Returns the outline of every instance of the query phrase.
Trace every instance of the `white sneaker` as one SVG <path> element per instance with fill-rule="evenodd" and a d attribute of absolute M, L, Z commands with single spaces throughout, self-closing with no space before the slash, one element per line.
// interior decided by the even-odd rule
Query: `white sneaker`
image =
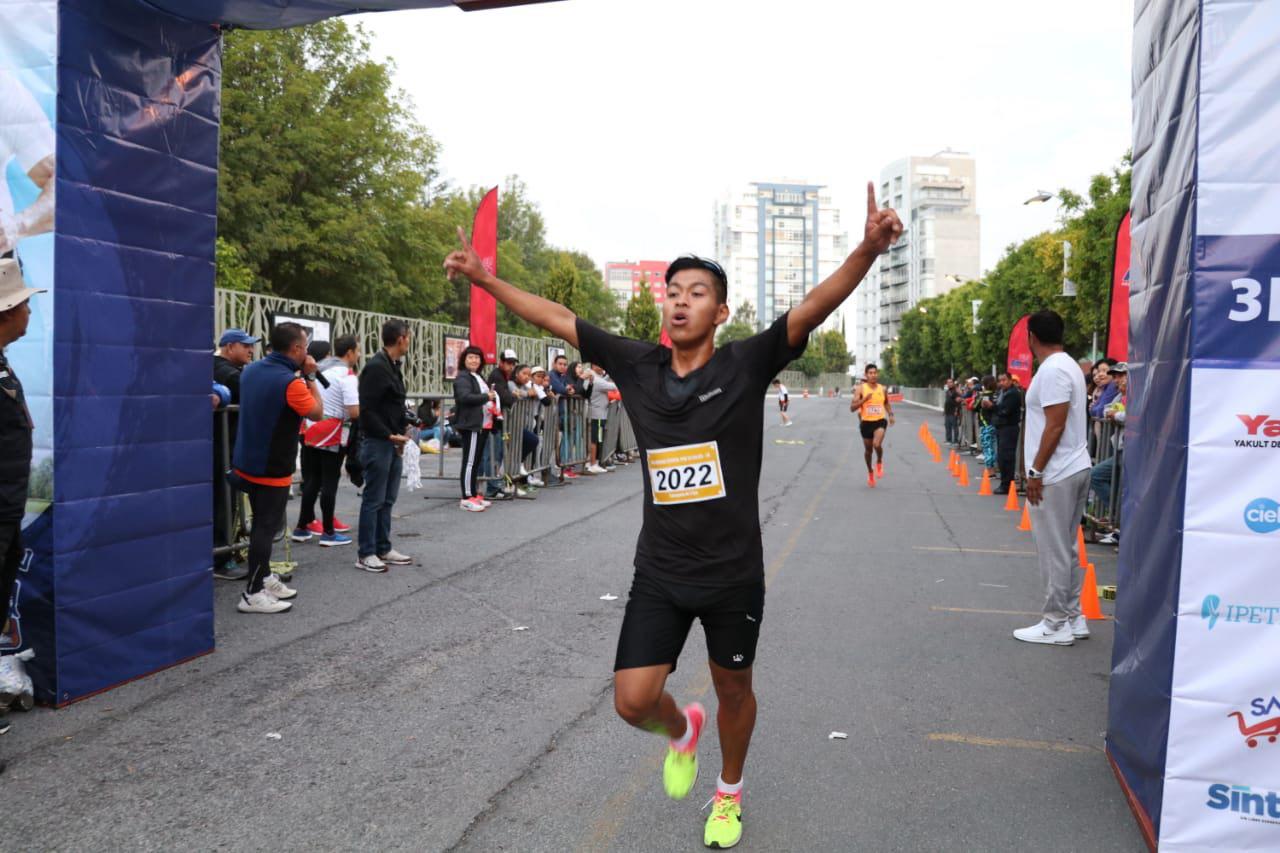
<path fill-rule="evenodd" d="M 237 605 L 238 611 L 242 613 L 260 613 L 271 614 L 289 611 L 292 607 L 291 603 L 281 601 L 268 592 L 265 589 L 253 594 L 243 593 L 241 598 Z"/>
<path fill-rule="evenodd" d="M 492 501 L 485 497 L 480 495 L 473 497 L 473 499 L 477 501 L 485 508 L 492 506 Z"/>
<path fill-rule="evenodd" d="M 280 579 L 279 575 L 273 573 L 268 575 L 264 582 L 264 589 L 275 598 L 282 601 L 295 598 L 297 594 L 296 590 L 289 587 Z"/>
<path fill-rule="evenodd" d="M 591 464 L 586 467 L 586 471 L 591 474 L 602 474 L 607 473 L 606 469 L 597 464 Z"/>
<path fill-rule="evenodd" d="M 485 510 L 483 503 L 472 498 L 460 499 L 459 508 L 466 511 L 475 512 L 481 512 Z"/>
<path fill-rule="evenodd" d="M 1113 531 L 1106 534 L 1098 540 L 1098 544 L 1109 545 L 1115 545 L 1119 543 L 1119 538 L 1116 532 Z"/>
<path fill-rule="evenodd" d="M 1079 639 L 1088 639 L 1090 636 L 1087 617 L 1082 614 L 1069 621 L 1069 627 L 1074 638 Z"/>
<path fill-rule="evenodd" d="M 370 555 L 358 558 L 355 565 L 358 568 L 371 573 L 383 573 L 387 571 L 387 567 L 385 563 L 375 555 Z"/>
<path fill-rule="evenodd" d="M 790 427 L 794 425 L 794 421 L 789 421 L 784 424 L 785 427 Z"/>
<path fill-rule="evenodd" d="M 387 552 L 378 556 L 380 560 L 387 564 L 396 565 L 407 565 L 412 564 L 414 558 L 392 549 Z"/>
<path fill-rule="evenodd" d="M 1075 639 L 1069 622 L 1064 623 L 1061 628 L 1054 630 L 1043 620 L 1034 625 L 1013 631 L 1014 638 L 1025 642 L 1033 643 L 1061 645 L 1072 645 Z"/>
<path fill-rule="evenodd" d="M 530 475 L 527 479 L 527 484 L 532 487 L 539 488 L 545 487 L 545 482 L 540 478 L 535 475 Z"/>
<path fill-rule="evenodd" d="M 519 476 L 524 477 L 529 476 L 529 472 L 522 462 L 519 469 Z"/>

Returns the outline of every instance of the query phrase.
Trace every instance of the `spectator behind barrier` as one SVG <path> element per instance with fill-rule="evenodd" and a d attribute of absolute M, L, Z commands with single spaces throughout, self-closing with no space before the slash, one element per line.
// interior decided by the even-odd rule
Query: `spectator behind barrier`
<path fill-rule="evenodd" d="M 974 409 L 979 428 L 979 437 L 983 455 L 984 466 L 991 475 L 997 473 L 996 444 L 997 436 L 994 421 L 997 384 L 995 377 L 989 375 L 982 378 L 977 390 Z"/>
<path fill-rule="evenodd" d="M 335 340 L 332 356 L 322 356 L 317 368 L 329 384 L 320 392 L 324 403 L 323 419 L 309 425 L 304 433 L 302 451 L 303 469 L 313 471 L 310 480 L 304 476 L 298 521 L 292 537 L 296 541 L 307 541 L 315 534 L 320 535 L 319 545 L 328 547 L 350 544 L 352 540 L 344 534 L 349 528 L 335 517 L 336 495 L 341 474 L 342 456 L 348 442 L 351 422 L 359 419 L 359 385 L 356 368 L 361 356 L 359 344 L 354 335 L 344 335 Z M 315 518 L 315 503 L 319 496 L 322 521 Z"/>
<path fill-rule="evenodd" d="M 499 404 L 498 394 L 480 376 L 484 361 L 483 351 L 477 346 L 469 346 L 462 352 L 457 375 L 454 380 L 454 396 L 457 412 L 455 427 L 462 438 L 462 459 L 460 464 L 459 481 L 461 496 L 459 507 L 465 511 L 482 512 L 490 505 L 481 495 L 478 488 L 484 445 L 492 428 L 494 404 Z"/>
<path fill-rule="evenodd" d="M 579 396 L 576 372 L 577 362 L 570 364 L 564 355 L 560 355 L 555 358 L 548 378 L 550 387 L 557 400 L 557 414 L 559 421 L 560 442 L 556 450 L 556 461 L 563 479 L 576 479 L 578 475 L 572 465 L 564 466 L 562 461 L 570 455 L 569 445 L 570 439 L 567 420 L 568 400 Z"/>
<path fill-rule="evenodd" d="M 1111 530 L 1098 541 L 1103 544 L 1119 544 L 1120 529 L 1111 505 L 1112 484 L 1118 466 L 1123 471 L 1123 426 L 1126 420 L 1127 390 L 1127 377 L 1128 367 L 1126 363 L 1118 362 L 1111 366 L 1109 372 L 1117 389 L 1116 397 L 1104 410 L 1103 419 L 1113 421 L 1120 426 L 1114 438 L 1116 452 L 1094 465 L 1091 474 L 1090 485 L 1099 502 L 1099 506 Z"/>
<path fill-rule="evenodd" d="M 1017 453 L 1017 444 L 1020 432 L 1023 400 L 1022 393 L 1008 372 L 1003 372 L 996 378 L 999 392 L 996 398 L 993 419 L 997 434 L 996 439 L 1000 482 L 995 494 L 1007 494 L 1013 488 Z"/>
<path fill-rule="evenodd" d="M 490 501 L 509 496 L 504 482 L 498 477 L 504 462 L 505 446 L 503 438 L 507 426 L 505 414 L 509 411 L 514 401 L 509 387 L 517 365 L 518 357 L 514 350 L 506 349 L 502 352 L 498 364 L 489 372 L 487 385 L 498 395 L 493 408 L 496 413 L 488 430 L 489 434 L 482 446 L 480 472 L 487 478 L 484 499 Z"/>
<path fill-rule="evenodd" d="M 408 565 L 412 558 L 395 550 L 391 542 L 392 510 L 397 498 L 403 469 L 402 454 L 407 440 L 408 415 L 405 409 L 406 395 L 401 364 L 410 347 L 411 334 L 407 322 L 392 319 L 385 322 L 381 334 L 383 347 L 369 359 L 359 376 L 358 390 L 359 394 L 360 457 L 364 483 L 359 521 L 357 568 L 376 573 L 386 572 L 388 565 Z"/>
<path fill-rule="evenodd" d="M 607 376 L 602 365 L 592 365 L 592 372 L 589 402 L 589 434 L 590 438 L 589 461 L 586 471 L 591 474 L 602 474 L 614 469 L 602 457 L 601 450 L 605 436 L 608 415 L 609 393 L 617 391 L 617 385 Z"/>
<path fill-rule="evenodd" d="M 961 408 L 959 388 L 954 378 L 948 378 L 944 386 L 944 403 L 943 407 L 945 430 L 945 439 L 946 443 L 957 446 L 960 444 L 960 429 L 959 425 Z"/>
<path fill-rule="evenodd" d="M 544 481 L 534 473 L 530 473 L 540 441 L 536 428 L 537 412 L 531 409 L 523 423 L 512 421 L 509 427 L 513 433 L 517 429 L 521 430 L 521 457 L 518 461 L 519 465 L 518 477 L 523 479 L 530 486 L 537 488 L 545 485 Z M 531 381 L 531 369 L 528 365 L 517 364 L 508 383 L 508 389 L 514 402 L 525 400 L 541 400 L 546 394 Z M 516 495 L 523 496 L 519 487 Z"/>
<path fill-rule="evenodd" d="M 269 570 L 273 538 L 283 527 L 297 455 L 297 437 L 302 418 L 318 419 L 323 414 L 323 404 L 315 377 L 316 363 L 307 353 L 307 332 L 300 324 L 287 322 L 274 326 L 270 335 L 271 353 L 244 368 L 240 382 L 241 408 L 231 474 L 240 488 L 248 494 L 253 516 L 248 558 L 249 574 L 246 589 L 236 607 L 240 612 L 269 614 L 289 611 L 296 592 Z"/>
<path fill-rule="evenodd" d="M 231 496 L 226 477 L 228 470 L 224 459 L 229 460 L 233 451 L 239 416 L 235 411 L 215 416 L 213 459 L 214 466 L 213 487 L 214 512 L 213 539 L 215 548 L 231 545 L 227 535 L 228 518 L 227 507 Z M 254 350 L 260 339 L 238 329 L 228 329 L 221 335 L 213 360 L 213 381 L 228 390 L 229 398 L 224 405 L 239 405 L 241 372 L 254 358 Z M 237 564 L 232 553 L 215 558 L 213 573 L 215 578 L 242 581 L 248 577 L 248 568 Z M 224 444 L 222 425 L 218 419 L 226 419 L 226 440 Z"/>

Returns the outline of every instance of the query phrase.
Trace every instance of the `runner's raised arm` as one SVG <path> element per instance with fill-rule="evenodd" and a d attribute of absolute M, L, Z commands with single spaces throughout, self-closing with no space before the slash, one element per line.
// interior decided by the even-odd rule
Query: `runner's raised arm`
<path fill-rule="evenodd" d="M 836 271 L 811 291 L 800 304 L 791 310 L 788 316 L 787 337 L 791 346 L 797 346 L 850 296 L 866 275 L 878 255 L 887 250 L 901 235 L 903 227 L 897 213 L 890 209 L 879 209 L 876 203 L 873 182 L 867 182 L 867 216 L 863 240 Z"/>
<path fill-rule="evenodd" d="M 518 288 L 498 278 L 487 271 L 471 244 L 462 227 L 457 227 L 461 248 L 449 254 L 445 260 L 444 267 L 449 277 L 464 277 L 483 289 L 518 316 L 562 339 L 575 348 L 579 346 L 576 325 L 576 315 L 564 306 Z"/>

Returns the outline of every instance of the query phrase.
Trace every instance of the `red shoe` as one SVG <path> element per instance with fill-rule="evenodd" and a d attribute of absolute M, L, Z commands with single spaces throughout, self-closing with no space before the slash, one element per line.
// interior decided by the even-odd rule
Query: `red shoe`
<path fill-rule="evenodd" d="M 876 465 L 875 476 L 878 478 L 883 478 L 884 474 L 883 463 L 879 461 Z"/>
<path fill-rule="evenodd" d="M 318 520 L 314 520 L 307 525 L 305 529 L 316 535 L 322 535 L 325 533 L 322 522 Z"/>
<path fill-rule="evenodd" d="M 576 479 L 580 477 L 576 472 L 571 469 L 566 468 L 562 471 L 564 479 Z"/>
<path fill-rule="evenodd" d="M 342 521 L 335 515 L 334 520 L 334 531 L 337 533 L 346 533 L 351 531 L 351 527 Z"/>
<path fill-rule="evenodd" d="M 875 475 L 869 471 L 867 479 L 868 486 L 871 488 L 875 488 Z"/>

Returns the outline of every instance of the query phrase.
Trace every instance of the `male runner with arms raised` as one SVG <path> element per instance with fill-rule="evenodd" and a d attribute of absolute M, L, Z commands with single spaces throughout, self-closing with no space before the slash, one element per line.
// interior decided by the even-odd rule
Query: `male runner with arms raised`
<path fill-rule="evenodd" d="M 614 336 L 576 317 L 568 308 L 519 289 L 487 273 L 460 227 L 461 250 L 450 254 L 443 265 L 450 275 L 469 278 L 517 315 L 578 347 L 584 360 L 603 365 L 620 388 L 641 450 L 645 477 L 645 503 L 635 559 L 635 575 L 623 621 L 615 665 L 615 709 L 627 723 L 671 738 L 663 772 L 665 791 L 676 800 L 688 795 L 697 778 L 696 747 L 706 714 L 696 702 L 681 709 L 665 688 L 695 618 L 702 620 L 719 707 L 717 719 L 724 763 L 703 841 L 708 847 L 731 848 L 741 837 L 742 773 L 756 714 L 751 672 L 765 599 L 758 496 L 763 439 L 762 398 L 775 374 L 803 352 L 809 335 L 853 292 L 877 257 L 901 235 L 902 225 L 894 211 L 878 209 L 869 183 L 864 239 L 838 270 L 762 334 L 715 349 L 716 328 L 729 319 L 726 276 L 718 264 L 695 257 L 681 257 L 667 269 L 663 322 L 671 347 Z"/>
<path fill-rule="evenodd" d="M 864 446 L 864 455 L 868 473 L 868 486 L 874 488 L 876 479 L 883 477 L 883 442 L 887 426 L 895 423 L 886 388 L 878 383 L 878 366 L 869 363 L 864 371 L 865 381 L 860 383 L 850 406 L 850 412 L 858 411 L 860 418 L 860 431 Z M 873 470 L 872 459 L 873 449 L 876 455 L 876 463 Z"/>

